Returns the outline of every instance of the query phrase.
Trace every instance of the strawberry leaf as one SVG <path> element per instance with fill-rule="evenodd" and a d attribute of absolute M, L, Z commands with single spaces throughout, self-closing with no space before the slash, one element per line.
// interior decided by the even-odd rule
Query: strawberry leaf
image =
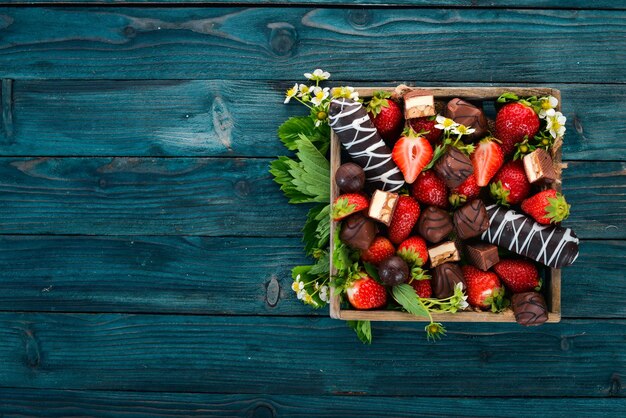
<path fill-rule="evenodd" d="M 281 125 L 278 130 L 278 136 L 285 146 L 287 148 L 292 151 L 296 150 L 298 147 L 296 142 L 300 139 L 300 135 L 304 135 L 319 149 L 325 153 L 324 149 L 328 149 L 330 134 L 328 126 L 322 127 L 315 127 L 315 121 L 309 116 L 297 116 L 290 118 Z"/>
<path fill-rule="evenodd" d="M 419 317 L 430 317 L 427 309 L 421 302 L 419 297 L 413 288 L 413 287 L 407 284 L 399 284 L 401 285 L 394 286 L 392 290 L 392 294 L 397 303 L 408 312 Z"/>
<path fill-rule="evenodd" d="M 518 101 L 519 97 L 515 94 L 511 92 L 506 92 L 504 93 L 498 97 L 497 102 L 500 103 L 504 103 Z"/>
<path fill-rule="evenodd" d="M 329 217 L 330 204 L 319 204 L 309 210 L 305 224 L 303 228 L 303 241 L 305 245 L 305 251 L 307 255 L 312 255 L 316 250 L 327 249 L 330 231 L 330 215 Z"/>
<path fill-rule="evenodd" d="M 358 337 L 360 341 L 364 344 L 371 344 L 372 340 L 371 323 L 370 321 L 347 321 L 347 325 L 354 330 Z"/>
<path fill-rule="evenodd" d="M 379 282 L 380 282 L 380 280 L 377 268 L 372 264 L 370 263 L 364 262 L 363 265 L 365 270 L 370 277 Z"/>

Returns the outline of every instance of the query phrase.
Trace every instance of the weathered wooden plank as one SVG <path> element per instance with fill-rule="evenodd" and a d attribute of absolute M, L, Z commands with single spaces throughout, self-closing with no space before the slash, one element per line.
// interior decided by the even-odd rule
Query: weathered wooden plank
<path fill-rule="evenodd" d="M 260 79 L 297 78 L 307 69 L 322 66 L 340 79 L 382 80 L 387 79 L 512 82 L 625 82 L 626 14 L 622 11 L 467 9 L 343 9 L 274 8 L 81 8 L 3 8 L 0 12 L 0 29 L 4 30 L 0 43 L 0 76 L 4 78 L 90 78 L 135 79 L 158 78 Z"/>
<path fill-rule="evenodd" d="M 375 330 L 376 345 L 364 347 L 343 323 L 329 319 L 248 317 L 218 317 L 103 314 L 99 315 L 31 314 L 2 313 L 0 317 L 0 386 L 70 389 L 218 392 L 285 394 L 322 394 L 413 395 L 418 389 L 421 396 L 511 396 L 510 381 L 515 379 L 515 396 L 578 396 L 591 397 L 622 396 L 620 381 L 626 362 L 626 353 L 623 349 L 625 321 L 567 321 L 526 330 L 516 324 L 450 324 L 447 338 L 436 344 L 426 342 L 422 325 L 382 323 Z"/>
<path fill-rule="evenodd" d="M 526 416 L 559 417 L 581 416 L 603 418 L 609 416 L 619 416 L 626 407 L 626 399 L 620 398 L 478 398 L 426 397 L 315 396 L 297 395 L 246 395 L 179 393 L 165 393 L 23 389 L 1 388 L 0 396 L 4 400 L 0 405 L 0 412 L 10 416 L 48 416 L 52 417 L 87 416 L 131 418 L 150 417 L 198 416 L 305 417 L 451 417 L 463 418 L 488 415 L 492 417 Z"/>
<path fill-rule="evenodd" d="M 8 234 L 164 235 L 257 236 L 298 236 L 307 208 L 288 204 L 267 172 L 269 159 L 161 158 L 0 158 L 0 232 Z M 626 162 L 571 162 L 564 172 L 564 192 L 572 206 L 572 214 L 567 222 L 582 238 L 626 238 L 626 214 L 623 197 L 626 189 Z"/>
<path fill-rule="evenodd" d="M 75 156 L 272 156 L 286 152 L 276 137 L 276 128 L 291 115 L 304 114 L 304 109 L 296 105 L 283 106 L 280 102 L 287 82 L 180 80 L 121 81 L 117 80 L 64 81 L 54 80 L 16 80 L 13 84 L 13 98 L 11 114 L 13 118 L 12 136 L 0 141 L 0 155 Z M 626 160 L 626 143 L 620 139 L 626 135 L 626 127 L 613 121 L 626 119 L 626 85 L 603 85 L 551 84 L 562 91 L 564 112 L 569 119 L 563 157 L 567 160 Z M 474 83 L 475 86 L 495 85 Z"/>
<path fill-rule="evenodd" d="M 168 313 L 227 315 L 309 315 L 328 316 L 328 309 L 313 311 L 299 302 L 291 290 L 291 267 L 309 262 L 303 256 L 300 238 L 259 238 L 146 237 L 0 236 L 0 311 Z M 626 269 L 626 241 L 585 241 L 582 246 L 582 253 L 574 266 L 563 270 L 562 304 L 564 318 L 626 318 L 626 307 L 623 302 L 626 285 L 623 276 Z"/>
<path fill-rule="evenodd" d="M 563 0 L 498 0 L 443 0 L 439 1 L 427 0 L 352 0 L 349 4 L 336 0 L 237 0 L 237 4 L 254 6 L 255 5 L 286 5 L 291 6 L 314 5 L 351 6 L 400 6 L 423 7 L 458 7 L 481 8 L 499 7 L 516 8 L 546 8 L 569 9 L 609 9 L 622 10 L 626 7 L 621 1 L 597 0 L 592 3 L 582 0 L 567 1 Z M 153 4 L 157 5 L 183 3 L 187 5 L 213 5 L 232 4 L 232 0 L 63 0 L 64 4 L 114 5 L 127 4 Z M 0 4 L 13 4 L 55 5 L 59 2 L 52 0 L 3 0 Z"/>

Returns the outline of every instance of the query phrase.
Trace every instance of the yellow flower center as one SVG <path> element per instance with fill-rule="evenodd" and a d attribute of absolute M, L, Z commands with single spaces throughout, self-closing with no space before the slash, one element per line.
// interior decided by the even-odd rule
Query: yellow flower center
<path fill-rule="evenodd" d="M 452 119 L 446 118 L 443 123 L 443 125 L 446 129 L 454 124 L 454 121 Z"/>
<path fill-rule="evenodd" d="M 323 111 L 321 111 L 317 113 L 317 119 L 320 120 L 325 120 L 327 117 L 327 113 Z"/>
<path fill-rule="evenodd" d="M 543 100 L 541 104 L 541 106 L 544 110 L 548 110 L 552 108 L 551 104 L 550 104 L 549 100 Z"/>
<path fill-rule="evenodd" d="M 292 88 L 287 90 L 287 96 L 294 96 L 296 93 L 296 89 L 294 88 Z"/>

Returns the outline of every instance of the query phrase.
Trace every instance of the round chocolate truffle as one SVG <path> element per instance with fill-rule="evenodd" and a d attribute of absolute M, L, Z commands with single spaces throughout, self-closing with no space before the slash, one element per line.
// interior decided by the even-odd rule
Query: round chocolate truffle
<path fill-rule="evenodd" d="M 354 163 L 345 163 L 338 168 L 335 175 L 335 181 L 340 190 L 344 193 L 352 193 L 357 192 L 363 189 L 365 182 L 365 174 L 363 169 L 358 165 Z"/>
<path fill-rule="evenodd" d="M 378 270 L 379 276 L 382 282 L 387 285 L 392 286 L 398 285 L 406 282 L 409 277 L 409 269 L 407 263 L 401 258 L 397 256 L 392 256 L 381 263 Z"/>

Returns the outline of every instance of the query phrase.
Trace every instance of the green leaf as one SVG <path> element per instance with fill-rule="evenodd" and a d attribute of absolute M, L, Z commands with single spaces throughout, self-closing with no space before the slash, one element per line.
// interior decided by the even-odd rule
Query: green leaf
<path fill-rule="evenodd" d="M 365 262 L 363 264 L 365 270 L 370 277 L 377 281 L 380 281 L 378 271 L 376 267 L 373 264 Z"/>
<path fill-rule="evenodd" d="M 297 145 L 296 141 L 300 139 L 300 135 L 306 136 L 310 142 L 318 144 L 318 149 L 329 142 L 329 132 L 326 132 L 326 129 L 315 128 L 313 119 L 309 116 L 298 116 L 290 118 L 281 125 L 278 130 L 278 135 L 280 139 L 287 148 L 292 151 L 297 149 Z"/>
<path fill-rule="evenodd" d="M 325 156 L 321 154 L 317 148 L 304 136 L 300 134 L 300 139 L 296 141 L 297 147 L 299 151 L 296 154 L 301 162 L 296 166 L 290 165 L 288 172 L 293 177 L 292 184 L 302 194 L 310 196 L 309 202 L 329 202 L 330 198 L 330 165 Z"/>
<path fill-rule="evenodd" d="M 421 302 L 413 287 L 407 284 L 399 284 L 401 285 L 394 286 L 392 290 L 392 294 L 397 303 L 403 307 L 408 312 L 416 316 L 429 318 L 429 313 L 428 311 Z"/>
<path fill-rule="evenodd" d="M 497 102 L 501 103 L 505 103 L 511 101 L 518 101 L 519 99 L 519 97 L 515 94 L 511 92 L 505 92 L 507 93 L 503 93 L 499 98 L 498 96 Z"/>
<path fill-rule="evenodd" d="M 347 321 L 347 325 L 356 332 L 358 339 L 364 344 L 371 344 L 372 340 L 371 323 L 370 321 Z"/>
<path fill-rule="evenodd" d="M 325 252 L 317 261 L 312 267 L 309 272 L 309 274 L 314 275 L 328 275 L 330 266 L 330 256 L 328 252 Z"/>
<path fill-rule="evenodd" d="M 305 224 L 303 228 L 303 241 L 305 245 L 305 253 L 310 256 L 317 250 L 327 250 L 330 232 L 330 217 L 329 213 L 330 209 L 330 204 L 319 204 L 309 210 Z"/>
<path fill-rule="evenodd" d="M 299 191 L 293 183 L 294 178 L 289 171 L 299 166 L 297 162 L 287 157 L 282 156 L 271 162 L 269 171 L 274 177 L 274 181 L 279 184 L 281 189 L 289 200 L 289 203 L 305 203 L 310 201 L 310 196 Z"/>

